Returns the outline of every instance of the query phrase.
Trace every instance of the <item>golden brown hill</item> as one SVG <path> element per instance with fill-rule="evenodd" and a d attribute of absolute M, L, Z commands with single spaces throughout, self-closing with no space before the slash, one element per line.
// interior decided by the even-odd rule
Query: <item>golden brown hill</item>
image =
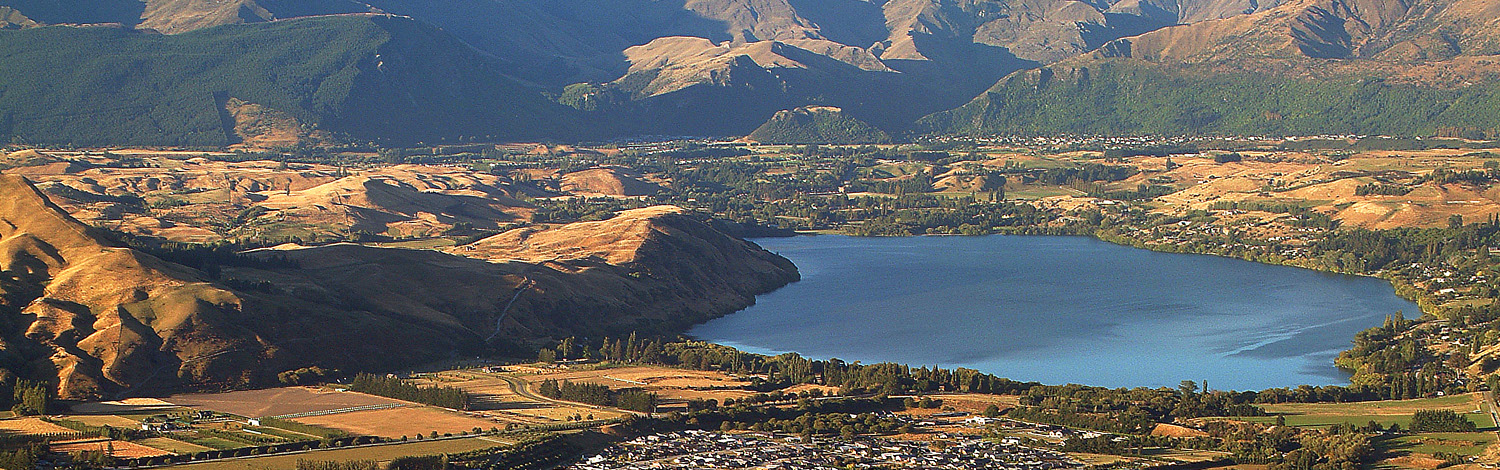
<path fill-rule="evenodd" d="M 348 371 L 388 370 L 461 354 L 479 354 L 491 347 L 514 348 L 542 339 L 576 335 L 627 334 L 631 331 L 669 331 L 750 305 L 754 296 L 798 279 L 795 268 L 787 261 L 667 207 L 630 211 L 608 221 L 508 232 L 476 245 L 463 256 L 434 251 L 379 248 L 348 244 L 261 250 L 199 272 L 122 245 L 71 217 L 20 176 L 0 176 L 0 263 L 0 311 L 11 323 L 0 322 L 0 365 L 29 377 L 57 381 L 61 398 L 90 398 L 187 388 L 239 387 L 272 381 L 277 373 L 313 365 Z M 571 243 L 588 256 L 552 256 Z"/>
<path fill-rule="evenodd" d="M 615 167 L 607 167 L 585 170 L 566 174 L 561 179 L 561 189 L 568 193 L 589 196 L 605 196 L 628 197 L 654 195 L 663 190 L 661 186 L 644 180 L 637 174 L 627 169 Z"/>
<path fill-rule="evenodd" d="M 61 398 L 91 397 L 142 382 L 158 375 L 191 382 L 232 381 L 240 378 L 223 375 L 232 363 L 253 363 L 258 357 L 260 339 L 234 326 L 229 319 L 240 313 L 242 301 L 235 293 L 208 283 L 197 273 L 119 245 L 67 215 L 20 176 L 0 175 L 0 226 L 0 268 L 9 282 L 3 284 L 4 307 L 31 319 L 22 326 L 24 338 L 47 350 L 48 361 L 30 366 L 54 371 Z M 14 354 L 22 347 L 12 336 L 6 350 Z"/>
<path fill-rule="evenodd" d="M 797 268 L 786 259 L 766 251 L 751 242 L 730 237 L 672 205 L 623 211 L 609 220 L 577 223 L 542 228 L 530 227 L 513 230 L 451 250 L 455 253 L 497 262 L 526 262 L 540 267 L 578 274 L 581 279 L 596 279 L 615 286 L 630 299 L 650 305 L 641 312 L 654 312 L 662 317 L 653 319 L 684 325 L 704 320 L 710 315 L 730 312 L 751 304 L 755 293 L 766 292 L 798 279 Z"/>
<path fill-rule="evenodd" d="M 494 230 L 531 217 L 535 208 L 515 198 L 530 186 L 517 186 L 508 178 L 470 169 L 430 165 L 378 166 L 352 170 L 331 165 L 256 161 L 230 162 L 174 156 L 112 154 L 83 156 L 28 150 L 0 157 L 0 171 L 28 176 L 59 206 L 87 224 L 104 226 L 130 234 L 187 242 L 212 242 L 227 238 L 255 237 L 311 239 L 326 236 L 347 238 L 351 230 L 394 237 L 405 237 L 442 234 L 460 224 L 477 229 Z"/>
<path fill-rule="evenodd" d="M 255 205 L 269 210 L 259 217 L 276 220 L 276 224 L 345 228 L 352 231 L 403 236 L 435 234 L 460 222 L 481 228 L 497 228 L 500 224 L 521 219 L 531 212 L 530 205 L 498 194 L 481 196 L 469 195 L 475 193 L 485 194 L 482 189 L 456 188 L 470 194 L 451 194 L 436 190 L 425 190 L 394 177 L 358 175 L 344 178 L 302 191 L 268 191 L 263 193 L 267 198 Z M 417 183 L 432 184 L 430 180 Z M 492 193 L 500 192 L 488 187 Z"/>

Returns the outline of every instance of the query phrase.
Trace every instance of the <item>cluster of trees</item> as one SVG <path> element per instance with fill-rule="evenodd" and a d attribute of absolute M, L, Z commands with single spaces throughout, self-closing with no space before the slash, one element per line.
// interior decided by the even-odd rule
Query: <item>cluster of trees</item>
<path fill-rule="evenodd" d="M 224 267 L 243 267 L 265 269 L 293 269 L 300 266 L 296 261 L 282 255 L 253 255 L 243 254 L 248 250 L 288 242 L 296 242 L 301 240 L 283 239 L 273 240 L 269 239 L 259 240 L 252 244 L 226 240 L 209 243 L 199 243 L 179 242 L 136 237 L 125 234 L 117 234 L 129 245 L 169 262 L 186 266 L 205 272 L 211 277 L 218 279 Z"/>
<path fill-rule="evenodd" d="M 1419 432 L 1472 432 L 1476 430 L 1476 424 L 1463 415 L 1451 410 L 1418 410 L 1413 415 L 1409 427 L 1410 431 Z"/>
<path fill-rule="evenodd" d="M 1112 182 L 1124 180 L 1140 172 L 1133 167 L 1114 165 L 1108 165 L 1093 163 L 1087 163 L 1079 167 L 1050 168 L 1034 175 L 1035 181 L 1043 184 L 1065 186 L 1072 185 L 1082 182 Z"/>
<path fill-rule="evenodd" d="M 1374 454 L 1375 450 L 1367 435 L 1354 432 L 1331 432 L 1304 431 L 1299 433 L 1295 442 L 1287 443 L 1297 447 L 1285 453 L 1280 459 L 1271 463 L 1269 468 L 1273 470 L 1355 470 L 1363 467 L 1364 462 Z"/>
<path fill-rule="evenodd" d="M 375 461 L 371 460 L 335 461 L 317 461 L 302 459 L 298 459 L 296 463 L 296 470 L 379 470 L 380 466 Z"/>
<path fill-rule="evenodd" d="M 1435 182 L 1439 184 L 1459 183 L 1468 184 L 1487 184 L 1495 180 L 1500 173 L 1493 169 L 1473 170 L 1466 170 L 1462 171 L 1443 168 L 1438 168 L 1416 180 L 1416 184 L 1428 182 Z"/>
<path fill-rule="evenodd" d="M 1400 196 L 1405 195 L 1411 192 L 1414 188 L 1404 185 L 1376 183 L 1368 183 L 1357 186 L 1355 192 L 1357 196 L 1377 195 L 1394 196 Z"/>
<path fill-rule="evenodd" d="M 17 415 L 25 416 L 32 415 L 40 415 L 48 413 L 51 407 L 53 388 L 49 383 L 24 380 L 17 380 L 13 383 L 0 382 L 0 394 L 7 384 L 12 390 L 10 404 L 11 411 Z"/>
<path fill-rule="evenodd" d="M 283 371 L 277 375 L 278 381 L 284 384 L 293 385 L 302 385 L 311 384 L 323 381 L 337 374 L 337 370 L 330 370 L 317 366 L 311 366 L 293 370 Z"/>
<path fill-rule="evenodd" d="M 37 443 L 10 450 L 0 450 L 0 468 L 11 469 L 26 469 L 35 468 L 39 457 L 46 451 L 45 444 Z"/>
<path fill-rule="evenodd" d="M 1169 438 L 1158 436 L 1119 436 L 1107 435 L 1085 438 L 1072 438 L 1065 440 L 1060 449 L 1065 452 L 1080 452 L 1113 455 L 1139 455 L 1144 447 L 1159 447 L 1176 446 L 1180 444 Z"/>
<path fill-rule="evenodd" d="M 539 393 L 544 396 L 556 399 L 606 406 L 611 406 L 623 409 L 644 412 L 654 412 L 659 398 L 653 393 L 637 389 L 627 389 L 615 390 L 603 385 L 587 383 L 577 383 L 566 380 L 549 379 L 542 382 L 539 387 Z"/>
<path fill-rule="evenodd" d="M 870 192 L 899 195 L 925 193 L 933 191 L 933 178 L 931 173 L 925 171 L 904 179 L 890 179 L 874 181 L 859 180 L 850 183 L 847 188 L 853 192 Z"/>
<path fill-rule="evenodd" d="M 1158 421 L 1144 410 L 1131 410 L 1106 413 L 1084 413 L 1040 407 L 1018 407 L 1008 411 L 1007 416 L 1018 420 L 1119 433 L 1138 434 L 1149 432 Z"/>
<path fill-rule="evenodd" d="M 459 410 L 467 410 L 471 399 L 466 392 L 459 388 L 439 386 L 418 386 L 396 377 L 362 373 L 355 376 L 350 383 L 350 389 L 354 391 Z"/>

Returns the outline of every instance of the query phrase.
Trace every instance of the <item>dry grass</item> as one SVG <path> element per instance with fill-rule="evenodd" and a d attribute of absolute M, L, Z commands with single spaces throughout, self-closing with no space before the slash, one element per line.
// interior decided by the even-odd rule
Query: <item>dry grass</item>
<path fill-rule="evenodd" d="M 95 452 L 112 452 L 111 455 L 118 458 L 128 458 L 151 457 L 173 454 L 171 452 L 127 441 L 109 440 L 89 440 L 85 441 L 71 441 L 55 443 L 49 447 L 52 452 L 63 453 L 70 453 L 90 451 Z"/>
<path fill-rule="evenodd" d="M 213 448 L 190 443 L 174 439 L 162 437 L 154 437 L 136 441 L 140 444 L 170 452 L 176 454 L 189 454 L 199 452 L 214 450 Z"/>
<path fill-rule="evenodd" d="M 1163 423 L 1158 423 L 1152 431 L 1151 434 L 1155 436 L 1180 437 L 1207 437 L 1207 433 L 1197 430 L 1181 426 Z"/>
<path fill-rule="evenodd" d="M 747 388 L 750 384 L 722 372 L 685 370 L 663 367 L 642 366 L 638 367 L 612 368 L 585 370 L 546 371 L 540 374 L 521 376 L 527 381 L 534 384 L 550 379 L 599 384 L 614 388 L 638 388 L 655 393 L 668 402 L 696 399 L 713 399 L 721 401 L 731 398 L 738 399 L 755 394 Z"/>
<path fill-rule="evenodd" d="M 168 412 L 180 408 L 179 406 L 162 400 L 151 398 L 133 398 L 118 401 L 88 402 L 76 404 L 71 407 L 72 413 L 95 415 L 102 415 L 147 412 Z"/>
<path fill-rule="evenodd" d="M 28 435 L 39 434 L 70 433 L 75 431 L 55 424 L 46 422 L 39 418 L 14 418 L 8 419 L 0 420 L 0 434 L 13 434 Z"/>
<path fill-rule="evenodd" d="M 92 426 L 110 426 L 118 428 L 134 428 L 140 425 L 140 421 L 114 415 L 73 415 L 62 417 L 63 419 L 80 422 Z"/>
<path fill-rule="evenodd" d="M 502 439 L 487 436 L 461 439 L 413 442 L 402 444 L 346 449 L 322 450 L 288 455 L 284 454 L 245 459 L 235 459 L 175 466 L 174 469 L 193 470 L 294 470 L 298 460 L 329 461 L 372 460 L 383 463 L 398 457 L 428 455 L 463 452 L 510 444 Z"/>
<path fill-rule="evenodd" d="M 363 411 L 297 418 L 292 421 L 346 431 L 358 435 L 370 435 L 393 438 L 404 436 L 427 435 L 432 432 L 457 434 L 477 428 L 488 430 L 494 427 L 503 427 L 504 423 L 426 407 L 408 407 L 378 410 Z"/>
<path fill-rule="evenodd" d="M 312 387 L 286 387 L 281 388 L 208 394 L 187 394 L 168 397 L 167 401 L 181 406 L 214 411 L 248 417 L 265 417 L 299 413 L 325 411 L 371 405 L 406 404 L 397 400 L 354 392 L 342 392 Z"/>
<path fill-rule="evenodd" d="M 608 419 L 625 416 L 625 414 L 605 409 L 555 405 L 549 402 L 540 402 L 517 395 L 511 391 L 509 384 L 495 375 L 466 371 L 450 371 L 426 376 L 416 381 L 420 384 L 436 384 L 460 388 L 471 394 L 473 403 L 470 414 L 492 423 L 484 428 L 497 425 L 503 427 L 505 423 L 532 425 L 561 423 L 576 415 L 586 417 L 592 414 L 597 419 Z"/>

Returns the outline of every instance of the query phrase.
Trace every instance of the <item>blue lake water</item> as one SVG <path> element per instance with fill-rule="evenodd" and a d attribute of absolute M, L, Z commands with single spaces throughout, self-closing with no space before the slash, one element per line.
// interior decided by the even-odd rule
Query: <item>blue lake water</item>
<path fill-rule="evenodd" d="M 757 239 L 756 243 L 795 262 L 803 280 L 757 298 L 756 306 L 694 327 L 690 336 L 764 354 L 795 352 L 812 358 L 970 368 L 1017 380 L 1054 384 L 1073 383 L 1111 387 L 1176 386 L 1181 380 L 1207 380 L 1213 389 L 1251 390 L 1300 385 L 1347 384 L 1347 376 L 1331 363 L 1358 331 L 1381 324 L 1384 317 L 1398 311 L 1413 319 L 1420 313 L 1416 304 L 1396 296 L 1389 282 L 1211 256 L 1161 253 L 1115 245 L 1085 237 L 1011 236 L 872 238 L 833 236 Z"/>

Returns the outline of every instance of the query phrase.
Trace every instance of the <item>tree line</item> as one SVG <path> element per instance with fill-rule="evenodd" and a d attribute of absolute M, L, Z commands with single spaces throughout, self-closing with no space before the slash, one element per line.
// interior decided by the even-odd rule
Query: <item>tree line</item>
<path fill-rule="evenodd" d="M 652 393 L 637 389 L 614 390 L 604 385 L 588 383 L 577 383 L 566 380 L 546 379 L 539 386 L 539 393 L 543 396 L 555 399 L 585 403 L 643 412 L 654 412 L 659 397 Z"/>
<path fill-rule="evenodd" d="M 466 392 L 459 388 L 440 386 L 418 386 L 396 377 L 362 373 L 355 376 L 350 383 L 350 389 L 354 391 L 453 409 L 467 410 L 471 399 Z"/>

